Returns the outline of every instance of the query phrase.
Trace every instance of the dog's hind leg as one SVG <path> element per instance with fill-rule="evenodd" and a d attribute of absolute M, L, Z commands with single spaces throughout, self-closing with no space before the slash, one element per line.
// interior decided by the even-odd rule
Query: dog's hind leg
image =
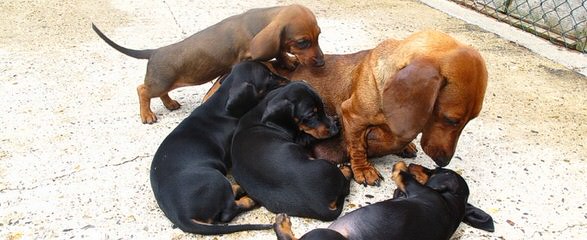
<path fill-rule="evenodd" d="M 152 97 L 150 92 L 151 92 L 149 87 L 144 84 L 142 84 L 137 87 L 138 97 L 139 95 L 140 113 L 141 119 L 143 123 L 151 124 L 156 122 L 157 121 L 157 117 L 156 116 L 152 111 L 150 107 L 150 102 Z"/>
<path fill-rule="evenodd" d="M 253 209 L 257 207 L 258 205 L 254 200 L 247 196 L 243 196 L 236 200 L 235 200 L 233 204 L 222 212 L 220 221 L 223 222 L 228 222 L 230 221 L 239 214 Z"/>
<path fill-rule="evenodd" d="M 151 98 L 159 97 L 167 109 L 172 110 L 178 109 L 181 105 L 177 102 L 169 97 L 168 92 L 176 88 L 189 85 L 180 85 L 173 83 L 177 80 L 177 76 L 172 73 L 174 72 L 166 71 L 160 69 L 156 71 L 154 70 L 156 64 L 150 61 L 147 67 L 147 72 L 145 77 L 144 84 L 142 84 L 137 87 L 137 91 L 139 96 L 141 117 L 143 123 L 151 124 L 157 121 L 157 117 L 152 111 L 150 107 Z"/>
<path fill-rule="evenodd" d="M 165 107 L 169 110 L 174 110 L 179 109 L 181 105 L 175 100 L 171 99 L 167 92 L 164 94 L 159 96 Z"/>

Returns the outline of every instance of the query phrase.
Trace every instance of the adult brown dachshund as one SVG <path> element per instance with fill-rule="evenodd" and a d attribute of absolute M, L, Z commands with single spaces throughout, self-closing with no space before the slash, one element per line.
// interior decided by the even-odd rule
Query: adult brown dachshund
<path fill-rule="evenodd" d="M 475 49 L 456 40 L 447 34 L 432 30 L 416 32 L 403 40 L 388 39 L 372 49 L 344 55 L 326 55 L 324 60 L 329 63 L 323 68 L 298 67 L 293 73 L 283 68 L 277 70 L 281 74 L 291 79 L 303 79 L 310 83 L 322 96 L 329 111 L 342 117 L 344 140 L 356 182 L 361 184 L 378 185 L 381 178 L 380 173 L 367 161 L 368 156 L 381 156 L 393 153 L 410 156 L 416 153 L 415 145 L 411 143 L 420 132 L 423 151 L 435 161 L 438 166 L 446 166 L 452 158 L 461 132 L 467 123 L 478 115 L 482 107 L 487 81 L 487 71 L 483 58 Z"/>
<path fill-rule="evenodd" d="M 268 60 L 276 58 L 282 67 L 293 70 L 299 62 L 303 65 L 324 66 L 323 54 L 318 43 L 318 38 L 320 31 L 314 14 L 304 6 L 298 5 L 252 9 L 239 15 L 232 16 L 191 36 L 180 42 L 156 49 L 138 50 L 127 49 L 115 43 L 104 35 L 96 26 L 92 24 L 94 30 L 108 45 L 129 56 L 140 59 L 149 59 L 144 84 L 139 85 L 137 89 L 139 97 L 141 118 L 143 123 L 154 123 L 158 119 L 149 106 L 151 98 L 159 97 L 167 109 L 174 110 L 180 107 L 179 103 L 169 97 L 168 92 L 179 87 L 203 84 L 228 73 L 233 65 L 247 59 L 254 60 Z M 288 53 L 293 54 L 295 58 L 290 57 Z"/>

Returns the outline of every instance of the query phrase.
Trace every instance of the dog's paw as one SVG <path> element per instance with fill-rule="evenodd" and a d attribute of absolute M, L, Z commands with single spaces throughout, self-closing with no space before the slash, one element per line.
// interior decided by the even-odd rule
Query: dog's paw
<path fill-rule="evenodd" d="M 236 184 L 232 184 L 232 190 L 236 200 L 240 199 L 242 197 L 246 196 L 246 192 L 244 190 L 240 185 Z"/>
<path fill-rule="evenodd" d="M 405 185 L 403 181 L 402 174 L 401 176 L 400 172 L 408 172 L 408 168 L 404 161 L 400 161 L 395 164 L 394 163 L 392 174 L 392 179 L 401 191 L 405 192 Z"/>
<path fill-rule="evenodd" d="M 411 142 L 403 149 L 399 152 L 395 153 L 394 154 L 402 158 L 415 158 L 417 155 L 418 150 L 415 144 Z"/>
<path fill-rule="evenodd" d="M 384 179 L 383 178 L 376 168 L 370 165 L 366 165 L 368 166 L 360 167 L 354 167 L 352 168 L 355 181 L 359 184 L 361 184 L 365 186 L 369 185 L 372 186 L 380 186 L 380 182 Z"/>
<path fill-rule="evenodd" d="M 258 203 L 248 196 L 243 196 L 237 200 L 235 200 L 235 204 L 241 209 L 246 210 L 250 210 L 260 206 Z"/>
<path fill-rule="evenodd" d="M 279 228 L 289 228 L 291 227 L 291 223 L 290 219 L 288 215 L 284 213 L 280 213 L 279 215 L 278 213 L 275 219 L 275 226 Z"/>
<path fill-rule="evenodd" d="M 141 112 L 141 119 L 143 124 L 152 124 L 156 122 L 157 122 L 157 118 L 155 114 L 152 112 Z"/>
<path fill-rule="evenodd" d="M 163 102 L 165 107 L 169 110 L 174 110 L 179 109 L 181 105 L 175 100 L 171 100 L 167 102 Z"/>
<path fill-rule="evenodd" d="M 291 240 L 296 239 L 292 231 L 291 226 L 292 225 L 290 219 L 288 215 L 284 213 L 281 213 L 276 216 L 274 226 L 274 230 L 277 236 L 277 239 L 282 240 Z"/>
<path fill-rule="evenodd" d="M 352 178 L 353 174 L 351 167 L 350 167 L 346 165 L 340 165 L 339 168 L 340 170 L 347 180 L 350 180 Z"/>
<path fill-rule="evenodd" d="M 404 161 L 400 161 L 396 163 L 393 166 L 392 174 L 392 178 L 393 178 L 398 175 L 400 171 L 408 172 L 408 167 Z"/>

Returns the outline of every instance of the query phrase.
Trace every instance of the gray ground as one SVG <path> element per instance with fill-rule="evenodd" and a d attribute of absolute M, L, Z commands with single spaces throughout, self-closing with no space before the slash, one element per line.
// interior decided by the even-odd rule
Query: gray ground
<path fill-rule="evenodd" d="M 222 236 L 200 237 L 173 229 L 156 204 L 149 185 L 148 173 L 151 159 L 160 142 L 199 103 L 209 84 L 175 90 L 170 94 L 184 105 L 180 110 L 169 113 L 157 99 L 152 105 L 160 120 L 155 125 L 142 125 L 139 120 L 136 87 L 143 79 L 147 61 L 129 58 L 110 48 L 91 31 L 90 23 L 95 22 L 109 36 L 123 45 L 134 48 L 153 48 L 173 43 L 228 16 L 256 7 L 287 4 L 291 1 L 251 1 L 235 3 L 230 1 L 122 1 L 118 0 L 78 1 L 23 1 L 9 0 L 0 2 L 0 90 L 0 107 L 4 112 L 0 118 L 0 237 L 7 239 L 64 239 L 85 237 L 95 239 L 275 239 L 272 231 L 247 232 Z M 510 40 L 512 35 L 498 35 L 434 9 L 417 1 L 401 0 L 360 3 L 348 0 L 335 1 L 299 1 L 314 11 L 322 28 L 321 45 L 326 53 L 352 52 L 372 47 L 386 38 L 402 38 L 417 30 L 431 28 L 442 30 L 480 50 L 487 62 L 490 77 L 483 111 L 478 118 L 469 123 L 462 134 L 455 157 L 449 167 L 458 171 L 468 180 L 472 193 L 469 201 L 493 215 L 496 226 L 496 233 L 488 233 L 461 225 L 454 239 L 587 239 L 587 190 L 585 183 L 587 164 L 586 138 L 587 126 L 587 78 Z M 395 186 L 388 179 L 381 188 L 353 185 L 345 211 L 388 198 Z M 270 223 L 275 215 L 260 209 L 238 217 L 235 223 Z M 307 219 L 293 218 L 293 226 L 298 236 L 310 229 L 329 224 Z M 388 177 L 396 156 L 373 160 L 380 171 Z M 433 163 L 421 152 L 414 161 L 430 167 Z M 566 54 L 564 50 L 550 46 L 555 53 Z"/>

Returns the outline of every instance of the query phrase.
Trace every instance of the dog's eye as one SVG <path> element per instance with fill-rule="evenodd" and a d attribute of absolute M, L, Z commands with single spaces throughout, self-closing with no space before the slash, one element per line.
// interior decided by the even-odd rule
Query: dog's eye
<path fill-rule="evenodd" d="M 307 114 L 303 117 L 302 122 L 306 123 L 307 122 L 313 119 L 316 115 L 316 113 L 315 112 L 311 112 Z"/>
<path fill-rule="evenodd" d="M 457 126 L 458 125 L 460 121 L 457 119 L 452 118 L 448 117 L 444 117 L 444 121 L 448 124 L 453 126 Z"/>
<path fill-rule="evenodd" d="M 311 44 L 311 42 L 309 40 L 304 39 L 296 41 L 297 47 L 301 49 L 309 48 Z"/>

